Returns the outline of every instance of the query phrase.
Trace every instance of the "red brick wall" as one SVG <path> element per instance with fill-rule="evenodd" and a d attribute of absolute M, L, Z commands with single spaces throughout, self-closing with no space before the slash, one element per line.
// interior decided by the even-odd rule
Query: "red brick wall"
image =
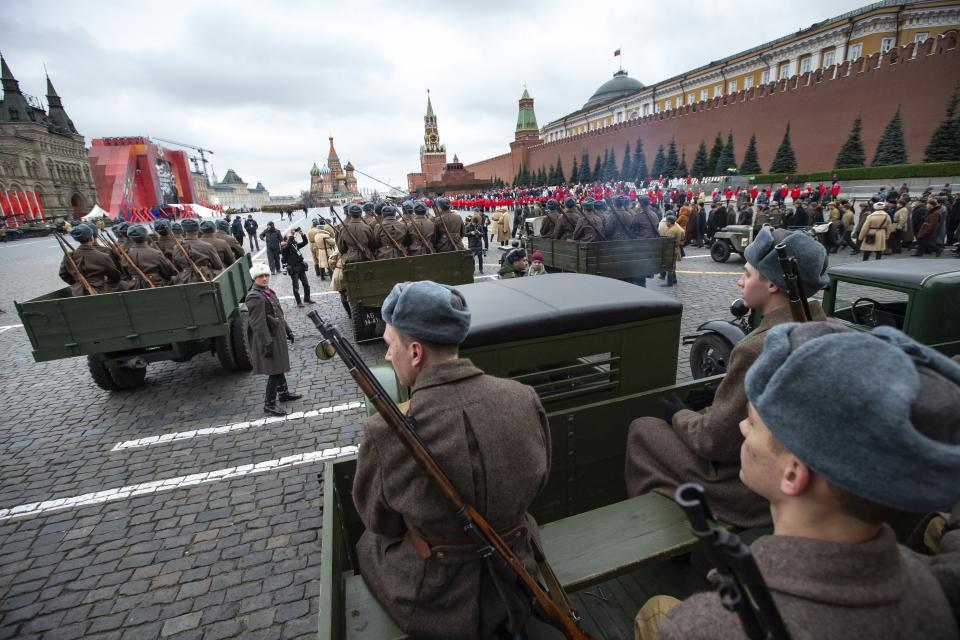
<path fill-rule="evenodd" d="M 825 70 L 820 81 L 810 74 L 664 112 L 559 141 L 530 147 L 527 151 L 529 169 L 549 168 L 560 156 L 566 175 L 585 149 L 590 153 L 591 164 L 609 148 L 614 149 L 619 167 L 627 143 L 634 147 L 637 139 L 642 138 L 648 166 L 652 164 L 659 145 L 667 147 L 672 137 L 676 139 L 678 154 L 685 148 L 688 167 L 692 164 L 699 142 L 705 141 L 709 149 L 718 131 L 725 139 L 729 130 L 733 132 L 737 164 L 741 162 L 751 135 L 755 133 L 761 167 L 768 171 L 789 120 L 791 127 L 791 142 L 797 158 L 799 172 L 830 170 L 859 113 L 863 117 L 862 135 L 868 165 L 883 131 L 900 105 L 909 162 L 920 162 L 933 131 L 943 117 L 948 99 L 960 79 L 960 58 L 954 37 L 928 39 L 911 59 L 914 44 L 898 49 L 898 62 L 891 62 L 892 52 L 838 66 L 833 80 L 834 67 Z M 479 177 L 489 177 L 495 173 L 509 183 L 523 159 L 520 148 L 511 153 L 466 166 Z"/>

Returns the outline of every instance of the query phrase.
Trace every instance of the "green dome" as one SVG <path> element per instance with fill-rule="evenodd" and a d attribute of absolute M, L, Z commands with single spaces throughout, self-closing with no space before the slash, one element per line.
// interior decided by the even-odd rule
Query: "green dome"
<path fill-rule="evenodd" d="M 310 175 L 318 175 L 320 174 L 320 170 L 318 166 L 314 163 L 310 171 Z"/>
<path fill-rule="evenodd" d="M 612 79 L 607 81 L 596 90 L 589 100 L 585 103 L 583 108 L 586 109 L 613 99 L 625 96 L 631 94 L 644 88 L 645 85 L 637 80 L 629 77 L 627 71 L 621 69 L 615 73 Z"/>

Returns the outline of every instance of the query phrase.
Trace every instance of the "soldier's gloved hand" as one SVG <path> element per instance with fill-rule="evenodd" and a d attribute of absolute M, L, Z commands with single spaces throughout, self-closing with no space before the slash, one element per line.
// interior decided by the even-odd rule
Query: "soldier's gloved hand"
<path fill-rule="evenodd" d="M 261 353 L 264 358 L 273 358 L 273 347 L 272 343 L 270 344 L 266 344 L 261 347 Z"/>
<path fill-rule="evenodd" d="M 688 408 L 684 402 L 674 393 L 662 400 L 664 411 L 664 417 L 667 423 L 672 424 L 673 416 L 680 411 Z"/>
<path fill-rule="evenodd" d="M 286 335 L 287 339 L 291 344 L 294 342 L 295 338 L 294 334 L 290 331 L 288 331 Z"/>

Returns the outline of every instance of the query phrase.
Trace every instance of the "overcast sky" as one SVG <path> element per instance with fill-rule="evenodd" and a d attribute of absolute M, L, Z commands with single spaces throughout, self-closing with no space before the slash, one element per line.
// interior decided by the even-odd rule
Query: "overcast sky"
<path fill-rule="evenodd" d="M 231 167 L 252 186 L 261 180 L 273 195 L 296 194 L 309 187 L 309 169 L 314 161 L 321 167 L 328 153 L 328 132 L 332 132 L 342 162 L 405 189 L 406 173 L 418 170 L 427 88 L 431 91 L 441 137 L 450 156 L 468 163 L 506 152 L 516 124 L 517 104 L 525 82 L 534 100 L 540 126 L 579 108 L 618 67 L 612 52 L 620 46 L 624 68 L 643 83 L 653 83 L 864 5 L 852 0 L 786 0 L 775 5 L 759 0 L 730 3 L 702 0 L 668 3 L 553 0 L 517 3 L 503 0 L 470 3 L 445 1 L 202 1 L 127 2 L 36 0 L 3 4 L 4 26 L 0 49 L 25 93 L 45 95 L 44 62 L 70 116 L 87 138 L 147 134 L 213 149 L 212 164 L 220 178 Z M 380 186 L 358 175 L 361 187 Z"/>

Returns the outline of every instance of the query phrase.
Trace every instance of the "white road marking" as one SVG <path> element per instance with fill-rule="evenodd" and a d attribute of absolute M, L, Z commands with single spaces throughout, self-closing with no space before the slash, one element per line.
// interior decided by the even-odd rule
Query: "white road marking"
<path fill-rule="evenodd" d="M 75 508 L 189 487 L 207 483 L 226 480 L 247 475 L 312 463 L 357 453 L 358 448 L 353 445 L 297 454 L 253 464 L 235 466 L 204 473 L 198 473 L 89 493 L 72 497 L 25 504 L 6 509 L 0 509 L 0 522 L 14 518 L 35 516 L 50 511 L 69 508 Z"/>
<path fill-rule="evenodd" d="M 311 297 L 339 294 L 339 291 L 327 291 L 325 292 L 311 292 Z M 290 294 L 286 296 L 279 296 L 278 299 L 281 300 L 292 300 L 296 298 Z"/>
<path fill-rule="evenodd" d="M 0 326 L 0 334 L 1 334 L 11 329 L 18 328 L 22 327 L 24 325 L 20 324 L 16 324 L 14 325 Z"/>
<path fill-rule="evenodd" d="M 290 420 L 307 418 L 366 407 L 364 402 L 354 401 L 348 403 L 324 407 L 304 412 L 296 412 L 283 416 L 270 417 L 219 426 L 186 431 L 172 432 L 117 443 L 110 452 L 128 449 L 139 448 L 159 444 L 166 444 L 203 436 L 224 434 L 259 427 L 270 424 L 280 423 Z"/>

